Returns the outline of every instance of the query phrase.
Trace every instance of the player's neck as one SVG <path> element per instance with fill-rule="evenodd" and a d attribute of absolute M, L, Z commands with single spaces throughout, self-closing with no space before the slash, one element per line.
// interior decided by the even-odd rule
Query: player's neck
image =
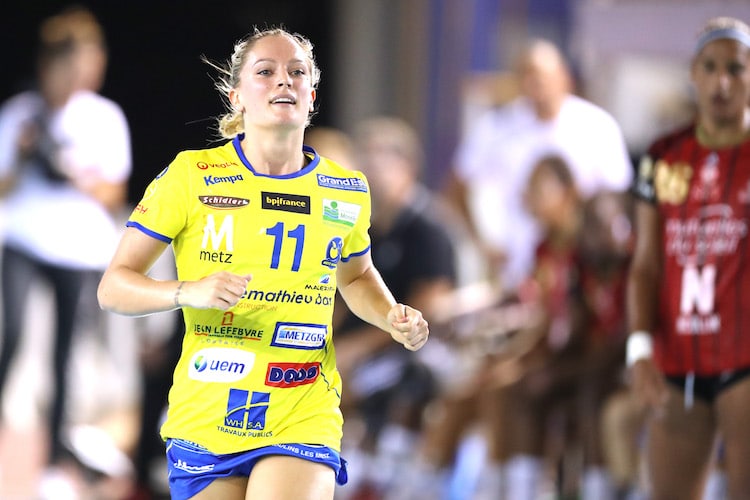
<path fill-rule="evenodd" d="M 750 111 L 746 109 L 741 119 L 734 123 L 719 123 L 709 120 L 699 120 L 696 126 L 696 136 L 700 144 L 708 148 L 723 148 L 735 146 L 745 141 L 750 135 Z"/>
<path fill-rule="evenodd" d="M 243 152 L 255 171 L 262 174 L 278 176 L 291 174 L 300 170 L 309 162 L 309 158 L 304 155 L 302 149 L 302 138 L 292 135 L 267 137 L 257 133 L 246 133 L 241 143 Z"/>

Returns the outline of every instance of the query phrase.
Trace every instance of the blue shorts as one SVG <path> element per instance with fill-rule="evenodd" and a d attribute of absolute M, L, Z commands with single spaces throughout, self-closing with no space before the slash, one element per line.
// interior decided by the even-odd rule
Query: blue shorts
<path fill-rule="evenodd" d="M 345 484 L 348 480 L 345 460 L 341 459 L 338 452 L 326 446 L 293 443 L 268 446 L 244 452 L 220 455 L 213 454 L 200 445 L 179 439 L 168 439 L 166 449 L 168 475 L 171 498 L 175 500 L 190 499 L 204 489 L 215 479 L 236 476 L 249 477 L 252 469 L 259 459 L 271 455 L 287 455 L 330 466 L 336 474 L 336 482 L 341 485 Z"/>

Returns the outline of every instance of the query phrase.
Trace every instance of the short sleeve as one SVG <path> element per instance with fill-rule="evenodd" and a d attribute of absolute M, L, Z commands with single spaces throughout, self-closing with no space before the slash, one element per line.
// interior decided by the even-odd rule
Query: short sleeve
<path fill-rule="evenodd" d="M 344 261 L 356 256 L 364 254 L 369 251 L 371 242 L 369 232 L 371 216 L 371 202 L 369 185 L 364 174 L 358 172 L 356 173 L 361 179 L 367 187 L 365 192 L 360 193 L 359 200 L 359 213 L 352 229 L 344 239 L 344 243 L 341 256 Z"/>
<path fill-rule="evenodd" d="M 137 228 L 149 235 L 169 244 L 185 226 L 188 218 L 189 180 L 187 174 L 186 164 L 182 159 L 182 152 L 175 159 L 172 163 L 155 177 L 147 187 L 142 198 L 131 214 L 126 226 Z"/>
<path fill-rule="evenodd" d="M 653 158 L 650 154 L 646 154 L 640 160 L 631 190 L 636 198 L 652 203 L 656 203 L 656 195 L 654 183 L 655 173 L 655 163 Z"/>

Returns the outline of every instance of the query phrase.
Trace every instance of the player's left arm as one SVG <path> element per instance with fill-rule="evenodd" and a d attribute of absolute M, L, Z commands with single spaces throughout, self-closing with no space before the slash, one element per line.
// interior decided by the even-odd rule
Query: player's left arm
<path fill-rule="evenodd" d="M 365 321 L 389 333 L 393 339 L 402 344 L 406 348 L 413 351 L 420 349 L 427 341 L 429 334 L 428 324 L 420 311 L 409 306 L 397 302 L 383 280 L 380 274 L 373 264 L 370 252 L 339 262 L 337 273 L 338 290 L 352 312 Z"/>

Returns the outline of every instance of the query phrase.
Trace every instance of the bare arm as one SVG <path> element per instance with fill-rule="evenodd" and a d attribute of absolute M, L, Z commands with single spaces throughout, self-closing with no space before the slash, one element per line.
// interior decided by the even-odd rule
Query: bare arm
<path fill-rule="evenodd" d="M 428 326 L 420 311 L 408 306 L 397 303 L 395 299 L 372 262 L 369 252 L 367 254 L 339 263 L 337 274 L 338 288 L 341 295 L 352 312 L 365 321 L 390 334 L 393 339 L 402 344 L 409 350 L 418 350 L 426 343 L 429 333 Z"/>
<path fill-rule="evenodd" d="M 196 281 L 183 282 L 175 280 L 155 280 L 146 274 L 156 260 L 166 248 L 167 244 L 149 236 L 134 228 L 127 228 L 108 268 L 104 274 L 98 288 L 98 301 L 103 309 L 125 315 L 136 316 L 171 310 L 181 307 L 228 309 L 237 303 L 244 292 L 251 276 L 241 276 L 226 272 L 216 273 Z"/>
<path fill-rule="evenodd" d="M 631 332 L 652 332 L 655 325 L 656 312 L 658 297 L 658 285 L 661 274 L 661 260 L 662 256 L 659 215 L 656 207 L 648 203 L 637 202 L 635 215 L 637 238 L 633 258 L 628 276 L 627 291 L 627 321 Z M 635 362 L 631 368 L 633 389 L 645 401 L 655 407 L 661 404 L 666 396 L 666 386 L 663 378 L 650 356 Z"/>
<path fill-rule="evenodd" d="M 655 207 L 650 204 L 637 201 L 635 209 L 635 218 L 637 237 L 633 258 L 628 275 L 627 292 L 627 321 L 631 331 L 652 331 L 655 322 L 658 284 L 660 273 L 661 250 L 659 228 L 660 224 L 658 212 Z"/>

